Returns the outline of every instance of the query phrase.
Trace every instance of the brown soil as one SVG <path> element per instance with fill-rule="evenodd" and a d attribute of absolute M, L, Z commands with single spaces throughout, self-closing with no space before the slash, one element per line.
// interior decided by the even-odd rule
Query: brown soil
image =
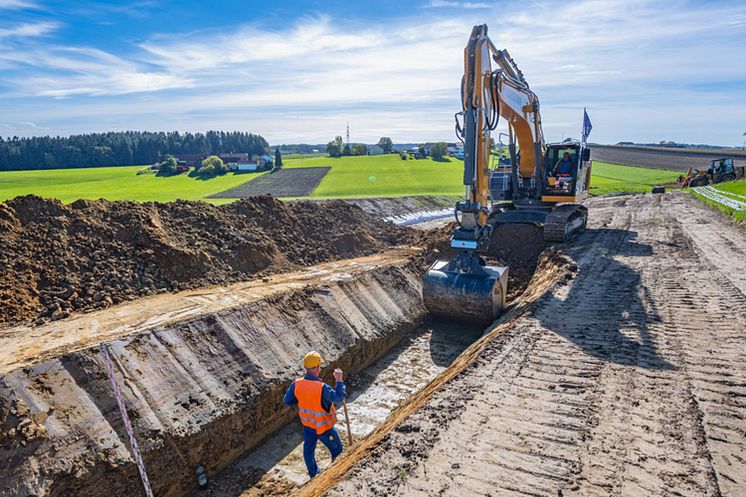
<path fill-rule="evenodd" d="M 720 150 L 714 149 L 710 151 L 685 149 L 672 149 L 645 147 L 611 146 L 603 146 L 597 145 L 592 147 L 592 158 L 599 161 L 617 164 L 650 168 L 666 169 L 677 171 L 686 171 L 690 168 L 704 170 L 708 168 L 710 160 L 726 157 L 734 157 L 736 165 L 744 165 L 746 158 L 743 154 L 732 150 Z"/>
<path fill-rule="evenodd" d="M 212 198 L 249 198 L 264 195 L 271 195 L 277 197 L 302 197 L 310 195 L 317 187 L 331 168 L 327 167 L 312 167 L 308 168 L 281 169 L 252 179 L 252 175 L 247 175 L 247 181 L 239 186 L 209 196 Z"/>
<path fill-rule="evenodd" d="M 590 229 L 563 248 L 579 269 L 566 286 L 556 286 L 534 303 L 532 310 L 508 325 L 494 328 L 466 368 L 443 383 L 424 403 L 395 412 L 386 431 L 364 443 L 299 491 L 304 496 L 442 495 L 557 496 L 642 495 L 659 496 L 742 496 L 746 487 L 746 448 L 744 388 L 746 384 L 746 314 L 746 279 L 743 275 L 746 233 L 699 205 L 687 194 L 590 199 Z M 518 302 L 533 292 L 533 281 Z M 533 279 L 545 277 L 541 268 Z"/>
<path fill-rule="evenodd" d="M 509 265 L 508 280 L 508 301 L 513 300 L 524 292 L 536 270 L 540 255 L 549 245 L 543 238 L 542 229 L 534 225 L 522 224 L 508 224 L 498 226 L 494 231 L 486 258 L 488 263 L 494 265 Z"/>
<path fill-rule="evenodd" d="M 524 224 L 506 224 L 496 227 L 493 233 L 490 244 L 484 256 L 485 261 L 490 265 L 509 267 L 508 278 L 508 300 L 511 301 L 522 295 L 536 270 L 540 255 L 551 245 L 544 241 L 542 229 L 534 225 Z M 428 247 L 432 254 L 434 259 L 446 260 L 454 254 L 449 245 L 451 234 L 455 228 L 455 223 L 449 223 L 449 225 L 434 229 L 423 235 L 423 239 L 429 242 Z"/>
<path fill-rule="evenodd" d="M 69 205 L 33 196 L 24 196 L 0 204 L 0 324 L 61 319 L 76 311 L 89 311 L 150 294 L 243 280 L 258 274 L 274 273 L 330 260 L 360 256 L 382 251 L 396 245 L 409 244 L 423 235 L 395 226 L 367 214 L 357 207 L 340 201 L 319 203 L 303 202 L 287 204 L 269 197 L 255 197 L 219 207 L 200 202 L 180 201 L 168 204 L 79 200 Z"/>

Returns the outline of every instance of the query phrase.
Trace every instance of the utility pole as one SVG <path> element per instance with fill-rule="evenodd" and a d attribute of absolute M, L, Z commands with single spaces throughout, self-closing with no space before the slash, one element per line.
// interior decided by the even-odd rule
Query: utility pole
<path fill-rule="evenodd" d="M 350 133 L 349 122 L 347 122 L 346 131 L 346 143 L 349 147 L 350 143 Z"/>

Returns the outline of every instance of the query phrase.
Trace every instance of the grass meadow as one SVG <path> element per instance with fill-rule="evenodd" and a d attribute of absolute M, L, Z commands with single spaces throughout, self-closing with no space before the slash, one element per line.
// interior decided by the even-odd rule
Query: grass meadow
<path fill-rule="evenodd" d="M 257 177 L 262 173 L 236 174 L 232 173 L 205 180 L 184 174 L 170 177 L 159 177 L 153 174 L 136 174 L 146 166 L 90 168 L 36 171 L 22 171 L 0 172 L 0 201 L 21 195 L 34 194 L 44 197 L 55 198 L 68 203 L 80 198 L 142 201 L 205 200 L 215 203 L 226 203 L 231 199 L 206 199 L 209 195 L 229 189 Z M 399 155 L 390 155 L 331 158 L 324 156 L 287 157 L 284 168 L 328 166 L 332 168 L 310 198 L 392 197 L 426 195 L 459 196 L 465 192 L 462 183 L 463 161 L 453 158 L 440 162 L 431 159 L 417 160 L 401 160 Z M 592 170 L 591 194 L 596 195 L 620 192 L 648 192 L 653 185 L 674 181 L 679 173 L 672 171 L 625 166 L 594 162 Z"/>

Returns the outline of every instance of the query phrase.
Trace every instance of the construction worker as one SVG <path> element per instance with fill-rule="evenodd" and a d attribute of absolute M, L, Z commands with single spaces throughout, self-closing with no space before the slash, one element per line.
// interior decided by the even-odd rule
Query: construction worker
<path fill-rule="evenodd" d="M 337 421 L 335 403 L 337 407 L 346 397 L 346 388 L 343 379 L 343 374 L 340 369 L 336 369 L 333 374 L 336 384 L 334 390 L 320 379 L 321 367 L 323 360 L 320 354 L 314 350 L 305 355 L 303 363 L 306 373 L 304 377 L 296 380 L 291 384 L 284 397 L 284 404 L 289 405 L 298 404 L 300 420 L 303 426 L 304 444 L 304 458 L 309 475 L 312 479 L 319 471 L 315 456 L 315 448 L 319 439 L 328 448 L 331 454 L 332 462 L 343 450 L 341 439 L 335 427 Z"/>

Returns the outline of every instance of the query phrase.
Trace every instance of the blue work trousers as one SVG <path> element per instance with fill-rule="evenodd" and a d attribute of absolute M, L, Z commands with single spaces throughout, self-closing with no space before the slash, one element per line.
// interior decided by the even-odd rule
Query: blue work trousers
<path fill-rule="evenodd" d="M 341 440 L 337 431 L 334 427 L 319 435 L 312 428 L 303 427 L 304 441 L 304 458 L 307 468 L 309 476 L 312 478 L 319 472 L 315 456 L 315 450 L 318 439 L 330 450 L 332 462 L 342 452 L 343 448 Z"/>

